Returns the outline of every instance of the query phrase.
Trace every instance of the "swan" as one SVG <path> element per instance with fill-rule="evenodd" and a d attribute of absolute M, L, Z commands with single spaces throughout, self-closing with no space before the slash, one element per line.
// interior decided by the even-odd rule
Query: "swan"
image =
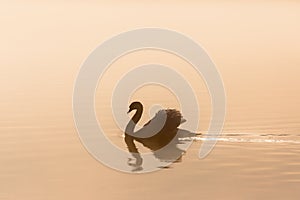
<path fill-rule="evenodd" d="M 163 109 L 157 112 L 155 116 L 150 120 L 138 131 L 134 132 L 136 125 L 142 117 L 143 111 L 143 106 L 141 102 L 135 101 L 130 104 L 128 113 L 135 111 L 135 113 L 127 125 L 125 131 L 125 142 L 129 151 L 136 159 L 135 166 L 140 166 L 142 163 L 142 159 L 134 142 L 136 141 L 142 144 L 146 147 L 153 151 L 155 156 L 161 160 L 166 160 L 166 156 L 161 153 L 157 153 L 160 148 L 164 147 L 172 141 L 174 145 L 168 145 L 169 150 L 168 151 L 175 155 L 171 156 L 178 158 L 178 155 L 182 155 L 184 151 L 175 146 L 179 143 L 176 139 L 177 134 L 179 130 L 178 128 L 182 123 L 186 122 L 182 115 L 178 110 L 174 109 Z M 148 134 L 152 135 L 149 137 L 141 137 Z M 189 133 L 191 132 L 185 131 Z"/>

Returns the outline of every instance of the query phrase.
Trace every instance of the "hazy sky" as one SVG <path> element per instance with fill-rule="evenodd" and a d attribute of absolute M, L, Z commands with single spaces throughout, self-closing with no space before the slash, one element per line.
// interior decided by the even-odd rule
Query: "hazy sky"
<path fill-rule="evenodd" d="M 228 100 L 228 107 L 232 105 L 245 107 L 254 104 L 261 105 L 266 111 L 274 114 L 291 115 L 298 116 L 300 110 L 298 106 L 300 90 L 299 68 L 300 62 L 299 54 L 300 50 L 300 3 L 293 1 L 269 1 L 264 3 L 224 2 L 215 1 L 210 3 L 193 1 L 187 2 L 164 1 L 160 3 L 140 2 L 131 1 L 127 3 L 114 2 L 112 3 L 92 1 L 76 2 L 67 1 L 62 3 L 58 1 L 2 1 L 0 8 L 1 35 L 0 39 L 1 69 L 1 92 L 3 109 L 9 109 L 10 113 L 14 113 L 12 109 L 31 109 L 17 106 L 11 99 L 19 99 L 32 102 L 37 106 L 42 108 L 44 102 L 53 98 L 59 98 L 61 102 L 70 103 L 74 81 L 82 63 L 93 49 L 107 38 L 124 31 L 144 27 L 158 27 L 172 29 L 189 36 L 202 45 L 215 63 L 219 70 L 224 82 Z"/>

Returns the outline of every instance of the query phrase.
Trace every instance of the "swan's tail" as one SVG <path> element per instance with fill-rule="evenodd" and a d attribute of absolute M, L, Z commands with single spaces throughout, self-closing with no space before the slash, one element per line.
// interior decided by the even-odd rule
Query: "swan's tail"
<path fill-rule="evenodd" d="M 187 120 L 183 118 L 182 117 L 180 124 L 182 124 L 186 122 Z"/>

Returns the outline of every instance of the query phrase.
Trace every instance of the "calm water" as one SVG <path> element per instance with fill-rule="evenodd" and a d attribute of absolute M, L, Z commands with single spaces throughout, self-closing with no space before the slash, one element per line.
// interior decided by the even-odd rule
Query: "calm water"
<path fill-rule="evenodd" d="M 90 3 L 66 3 L 24 4 L 11 2 L 0 7 L 3 25 L 0 52 L 5 56 L 1 58 L 0 145 L 0 200 L 23 199 L 149 199 L 277 199 L 300 199 L 300 93 L 299 64 L 300 40 L 299 14 L 300 7 L 298 3 L 242 4 L 222 4 L 184 5 L 180 3 L 145 6 L 141 4 L 123 5 Z M 217 140 L 217 144 L 209 156 L 202 160 L 198 159 L 198 152 L 204 138 L 197 137 L 180 162 L 173 164 L 168 168 L 153 173 L 134 175 L 119 172 L 106 167 L 94 159 L 85 149 L 80 141 L 73 122 L 72 103 L 72 95 L 74 83 L 82 62 L 96 45 L 114 34 L 141 26 L 167 27 L 188 34 L 203 45 L 216 64 L 223 79 L 227 97 L 227 113 L 223 133 Z M 112 118 L 110 105 L 111 91 L 120 76 L 133 66 L 153 61 L 172 66 L 185 77 L 194 87 L 201 111 L 199 132 L 206 133 L 209 123 L 211 108 L 209 94 L 202 79 L 195 74 L 188 64 L 176 57 L 165 53 L 147 51 L 125 56 L 114 63 L 101 81 L 96 93 L 96 111 L 98 119 L 110 140 L 121 148 L 126 149 L 122 137 L 122 131 L 117 128 Z M 180 108 L 174 96 L 164 89 L 157 87 L 149 87 L 137 91 L 131 98 L 141 100 L 148 110 L 152 103 L 159 103 L 166 107 Z M 142 122 L 148 121 L 147 115 L 143 116 Z M 110 13 L 119 13 L 118 17 Z M 152 95 L 159 92 L 160 96 Z"/>
<path fill-rule="evenodd" d="M 195 142 L 183 157 L 182 162 L 173 164 L 170 168 L 149 174 L 133 175 L 118 172 L 104 166 L 94 159 L 84 148 L 80 142 L 73 124 L 71 102 L 63 99 L 71 96 L 71 91 L 68 95 L 63 94 L 56 98 L 44 99 L 44 103 L 34 104 L 20 100 L 13 103 L 8 102 L 6 119 L 1 119 L 1 182 L 1 199 L 63 199 L 67 198 L 80 199 L 88 197 L 92 199 L 104 198 L 127 199 L 153 198 L 157 199 L 170 198 L 176 199 L 189 198 L 193 199 L 204 198 L 212 199 L 224 197 L 226 199 L 250 199 L 281 198 L 297 199 L 300 194 L 298 189 L 300 182 L 300 137 L 294 117 L 262 119 L 256 122 L 236 121 L 227 121 L 224 131 L 219 138 L 216 146 L 209 156 L 201 160 L 197 156 L 204 137 L 193 138 Z M 125 149 L 121 132 L 110 120 L 104 121 L 110 139 L 121 148 Z M 26 98 L 26 94 L 19 94 L 20 99 Z M 58 91 L 63 88 L 55 86 Z M 19 108 L 16 102 L 21 103 Z M 170 99 L 170 105 L 174 102 Z M 205 129 L 199 131 L 205 133 Z"/>

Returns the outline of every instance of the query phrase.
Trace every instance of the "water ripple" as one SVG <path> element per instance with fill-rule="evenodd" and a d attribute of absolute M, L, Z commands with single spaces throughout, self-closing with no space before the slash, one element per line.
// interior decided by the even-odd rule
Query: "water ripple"
<path fill-rule="evenodd" d="M 220 141 L 225 142 L 244 143 L 283 143 L 296 144 L 300 144 L 300 140 L 291 139 L 287 138 L 283 139 L 282 138 L 288 136 L 288 134 L 278 134 L 280 135 L 270 134 L 254 135 L 251 137 L 249 137 L 249 134 L 226 134 L 225 136 L 215 137 L 207 137 L 203 136 L 191 137 L 181 138 L 181 140 L 186 141 L 186 140 L 203 141 Z M 271 137 L 276 137 L 274 138 L 269 138 Z M 280 137 L 282 137 L 281 138 L 277 138 Z"/>

